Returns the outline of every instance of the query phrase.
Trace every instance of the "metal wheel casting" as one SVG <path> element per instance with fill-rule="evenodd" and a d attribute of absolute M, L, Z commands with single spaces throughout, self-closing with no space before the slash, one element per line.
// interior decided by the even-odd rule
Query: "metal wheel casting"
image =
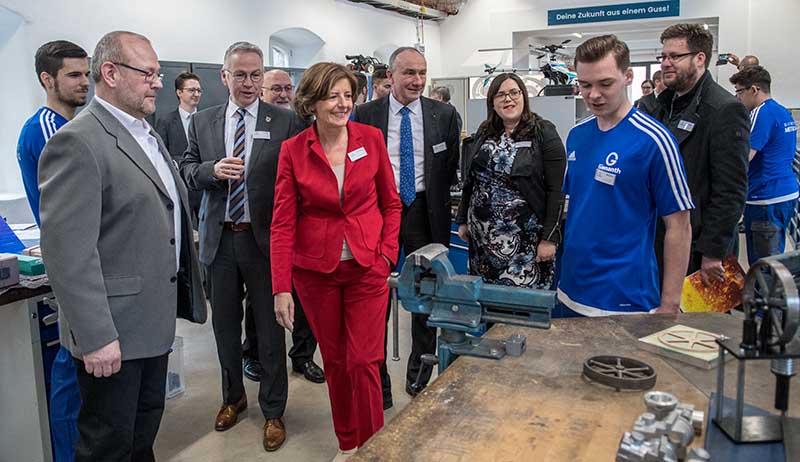
<path fill-rule="evenodd" d="M 656 384 L 657 375 L 652 367 L 645 363 L 634 359 L 618 356 L 595 356 L 587 359 L 583 365 L 583 375 L 592 381 L 620 390 L 646 390 L 651 388 Z"/>

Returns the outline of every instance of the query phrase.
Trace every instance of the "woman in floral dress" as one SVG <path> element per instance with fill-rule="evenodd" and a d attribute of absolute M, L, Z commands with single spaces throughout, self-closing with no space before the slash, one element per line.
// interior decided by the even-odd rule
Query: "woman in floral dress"
<path fill-rule="evenodd" d="M 520 77 L 512 73 L 503 73 L 493 80 L 487 94 L 487 120 L 483 122 L 472 139 L 465 141 L 463 153 L 469 160 L 457 219 L 459 236 L 470 244 L 469 259 L 470 273 L 482 276 L 487 283 L 542 289 L 549 289 L 553 282 L 554 260 L 557 245 L 561 238 L 560 226 L 565 196 L 561 191 L 566 165 L 564 145 L 552 123 L 531 112 L 526 88 Z"/>

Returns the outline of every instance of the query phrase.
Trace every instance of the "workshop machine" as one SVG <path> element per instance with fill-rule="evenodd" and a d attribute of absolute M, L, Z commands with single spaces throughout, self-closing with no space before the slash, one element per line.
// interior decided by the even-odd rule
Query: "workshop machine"
<path fill-rule="evenodd" d="M 428 325 L 442 329 L 438 337 L 438 358 L 423 358 L 424 363 L 430 365 L 438 363 L 440 373 L 444 371 L 455 358 L 462 355 L 498 359 L 507 355 L 521 355 L 525 347 L 525 336 L 518 335 L 502 340 L 474 337 L 467 334 L 479 330 L 487 323 L 500 323 L 546 329 L 550 327 L 551 312 L 555 303 L 555 292 L 491 284 L 485 283 L 480 276 L 457 274 L 448 258 L 448 248 L 440 244 L 430 244 L 407 256 L 401 274 L 394 273 L 389 282 L 391 289 L 396 290 L 405 310 L 410 312 L 429 315 Z M 394 339 L 398 338 L 397 314 L 397 298 L 393 294 L 394 328 Z M 397 344 L 395 339 L 394 349 L 396 358 Z"/>
<path fill-rule="evenodd" d="M 716 396 L 716 411 L 712 421 L 737 443 L 750 443 L 783 441 L 788 461 L 800 460 L 794 457 L 800 453 L 800 419 L 788 417 L 790 381 L 800 368 L 800 339 L 797 334 L 800 323 L 800 297 L 797 292 L 800 281 L 800 251 L 794 251 L 758 260 L 748 271 L 742 295 L 744 315 L 742 338 L 740 343 L 728 338 L 717 339 L 720 349 Z M 744 415 L 745 374 L 747 362 L 769 359 L 771 372 L 775 375 L 774 407 L 780 411 L 780 415 Z M 731 354 L 738 362 L 736 392 L 733 408 L 725 405 L 725 354 Z"/>

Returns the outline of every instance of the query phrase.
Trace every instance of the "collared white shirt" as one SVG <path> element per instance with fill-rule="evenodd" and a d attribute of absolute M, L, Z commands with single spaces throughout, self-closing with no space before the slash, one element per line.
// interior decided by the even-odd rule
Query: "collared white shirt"
<path fill-rule="evenodd" d="M 407 105 L 410 111 L 409 115 L 411 122 L 414 153 L 415 187 L 416 192 L 425 191 L 424 168 L 424 132 L 422 108 L 421 102 L 419 98 Z M 390 104 L 387 131 L 387 148 L 394 173 L 396 184 L 399 192 L 400 178 L 400 128 L 402 117 L 400 110 L 404 107 L 390 92 L 389 99 Z"/>
<path fill-rule="evenodd" d="M 177 187 L 166 157 L 160 150 L 157 140 L 152 134 L 152 127 L 143 119 L 137 119 L 95 95 L 95 99 L 116 118 L 128 131 L 144 152 L 156 170 L 173 203 L 173 213 L 176 265 L 176 273 L 180 264 L 182 209 Z"/>
<path fill-rule="evenodd" d="M 259 99 L 257 99 L 245 108 L 245 166 L 244 175 L 246 183 L 249 170 L 249 166 L 253 143 L 253 138 L 255 130 L 258 113 Z M 233 148 L 234 138 L 239 116 L 236 114 L 239 108 L 232 100 L 229 100 L 226 110 L 225 119 L 225 143 L 226 157 L 233 157 Z M 251 220 L 249 206 L 249 199 L 246 195 L 244 206 L 244 215 L 242 221 L 249 223 Z M 226 206 L 225 221 L 232 221 L 229 214 L 229 208 L 230 204 L 228 200 Z M 231 183 L 229 180 L 229 189 Z M 244 190 L 247 191 L 246 185 Z"/>
<path fill-rule="evenodd" d="M 178 110 L 183 127 L 187 139 L 188 141 L 188 131 L 190 122 L 192 117 L 197 111 L 190 113 L 185 110 L 179 106 Z"/>

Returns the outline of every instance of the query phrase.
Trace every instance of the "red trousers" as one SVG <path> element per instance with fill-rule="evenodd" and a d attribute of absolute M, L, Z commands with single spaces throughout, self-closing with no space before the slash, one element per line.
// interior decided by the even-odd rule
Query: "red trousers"
<path fill-rule="evenodd" d="M 379 256 L 371 268 L 361 267 L 354 259 L 342 261 L 333 273 L 321 273 L 294 267 L 293 272 L 293 283 L 321 352 L 331 405 L 334 428 L 341 450 L 347 450 L 361 446 L 384 425 L 381 385 L 379 367 L 384 359 L 385 320 L 389 293 L 387 280 L 390 270 L 385 260 Z"/>

